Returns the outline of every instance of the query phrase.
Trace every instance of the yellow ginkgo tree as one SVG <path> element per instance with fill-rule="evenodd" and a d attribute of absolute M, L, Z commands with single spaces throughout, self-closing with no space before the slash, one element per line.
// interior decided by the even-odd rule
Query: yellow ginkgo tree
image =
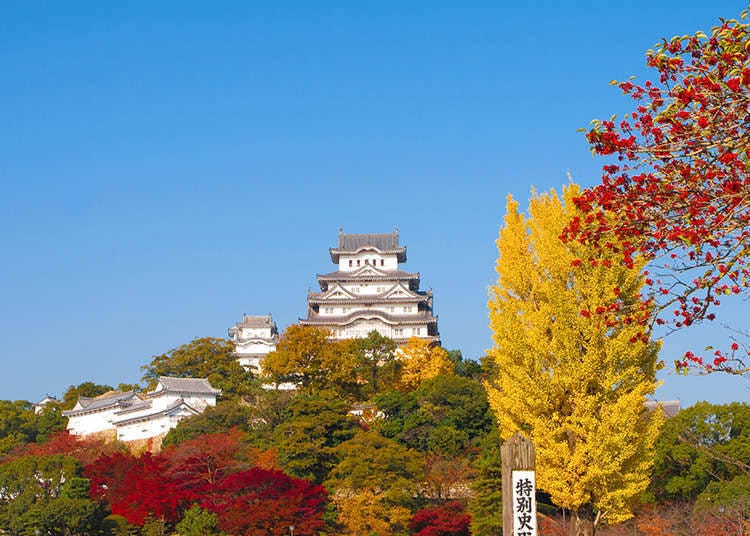
<path fill-rule="evenodd" d="M 415 390 L 424 381 L 443 374 L 451 374 L 455 367 L 448 357 L 448 353 L 445 349 L 434 343 L 417 337 L 411 337 L 406 345 L 402 346 L 399 350 L 399 356 L 402 362 L 402 367 L 400 383 L 403 390 Z"/>
<path fill-rule="evenodd" d="M 564 189 L 562 199 L 554 192 L 532 195 L 527 216 L 519 212 L 517 202 L 508 197 L 506 217 L 498 240 L 497 283 L 491 290 L 489 306 L 494 345 L 488 355 L 496 365 L 496 375 L 485 383 L 505 440 L 519 430 L 535 443 L 538 487 L 549 494 L 553 503 L 572 512 L 571 534 L 593 534 L 599 523 L 617 523 L 630 517 L 634 499 L 647 487 L 654 443 L 663 417 L 658 412 L 648 413 L 643 404 L 657 387 L 658 343 L 651 341 L 638 317 L 647 313 L 638 297 L 643 281 L 638 261 L 631 269 L 621 265 L 617 257 L 576 242 L 563 243 L 558 235 L 577 210 L 572 202 L 579 188 L 572 184 Z"/>

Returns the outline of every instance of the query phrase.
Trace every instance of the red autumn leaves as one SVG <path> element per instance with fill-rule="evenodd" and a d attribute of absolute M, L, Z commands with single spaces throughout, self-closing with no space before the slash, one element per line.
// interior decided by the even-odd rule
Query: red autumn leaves
<path fill-rule="evenodd" d="M 85 468 L 85 476 L 90 479 L 92 498 L 108 502 L 113 514 L 123 515 L 131 524 L 141 525 L 149 518 L 160 519 L 170 523 L 176 522 L 183 511 L 196 504 L 206 510 L 216 513 L 220 529 L 231 534 L 267 535 L 286 534 L 289 526 L 294 524 L 296 535 L 313 535 L 323 528 L 322 513 L 328 498 L 324 488 L 302 479 L 293 478 L 276 469 L 252 466 L 253 460 L 244 453 L 238 433 L 225 434 L 207 434 L 159 454 L 146 453 L 138 457 L 128 453 L 117 453 L 102 456 Z"/>
<path fill-rule="evenodd" d="M 645 280 L 650 290 L 643 297 L 643 303 L 654 306 L 655 314 L 637 320 L 648 327 L 655 323 L 677 330 L 714 317 L 722 297 L 746 293 L 750 287 L 750 135 L 750 68 L 750 30 L 746 23 L 730 20 L 713 29 L 712 33 L 672 38 L 647 54 L 647 64 L 658 72 L 658 82 L 646 81 L 642 86 L 628 80 L 617 85 L 636 102 L 635 109 L 620 121 L 597 121 L 586 134 L 593 152 L 615 160 L 604 165 L 601 184 L 582 192 L 576 203 L 585 216 L 572 220 L 561 236 L 562 240 L 577 240 L 603 250 L 618 253 L 628 266 L 636 255 L 648 260 L 652 274 Z M 676 364 L 680 367 L 696 366 L 705 371 L 749 372 L 747 354 L 735 343 L 731 350 L 719 351 L 711 361 L 689 352 Z"/>

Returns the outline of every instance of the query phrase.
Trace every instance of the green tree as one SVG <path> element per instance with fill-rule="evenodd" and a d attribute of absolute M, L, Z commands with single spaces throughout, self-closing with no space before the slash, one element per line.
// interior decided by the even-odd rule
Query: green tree
<path fill-rule="evenodd" d="M 709 483 L 706 488 L 697 498 L 694 510 L 700 512 L 713 512 L 723 517 L 727 515 L 739 516 L 744 522 L 745 531 L 750 521 L 750 474 L 742 474 L 727 482 L 714 481 Z"/>
<path fill-rule="evenodd" d="M 650 492 L 654 498 L 661 500 L 683 500 L 692 501 L 704 493 L 709 497 L 716 496 L 724 485 L 728 487 L 737 478 L 750 476 L 750 406 L 743 403 L 734 403 L 726 405 L 713 405 L 706 402 L 700 402 L 684 410 L 666 421 L 656 444 L 656 454 L 653 477 Z"/>
<path fill-rule="evenodd" d="M 36 433 L 34 439 L 38 442 L 43 442 L 48 440 L 55 433 L 65 429 L 69 418 L 62 416 L 62 410 L 59 404 L 48 404 L 43 407 L 39 413 L 35 413 L 34 417 Z"/>
<path fill-rule="evenodd" d="M 207 378 L 213 387 L 221 389 L 225 398 L 230 398 L 252 394 L 256 389 L 252 373 L 246 370 L 237 362 L 232 341 L 224 339 L 206 337 L 196 339 L 164 354 L 154 356 L 149 364 L 142 367 L 144 374 L 142 380 L 148 384 L 148 388 L 152 388 L 160 376 Z"/>
<path fill-rule="evenodd" d="M 453 363 L 455 375 L 477 379 L 480 378 L 483 372 L 481 364 L 479 362 L 469 359 L 465 359 L 460 350 L 448 350 L 447 355 L 448 359 Z"/>
<path fill-rule="evenodd" d="M 494 536 L 502 533 L 502 481 L 501 438 L 498 430 L 494 430 L 485 437 L 481 444 L 481 453 L 474 463 L 476 478 L 471 486 L 474 493 L 469 502 L 469 511 L 472 516 L 472 533 L 476 536 Z"/>
<path fill-rule="evenodd" d="M 39 414 L 35 412 L 34 405 L 27 401 L 14 401 L 0 400 L 0 458 L 4 456 L 17 447 L 24 444 L 42 441 L 46 441 L 51 435 L 65 428 L 68 419 L 63 416 L 58 405 L 50 404 L 46 405 Z"/>
<path fill-rule="evenodd" d="M 307 479 L 317 484 L 323 483 L 331 468 L 339 462 L 336 446 L 353 437 L 357 421 L 348 413 L 349 407 L 347 403 L 332 396 L 310 395 L 302 394 L 292 400 L 287 408 L 285 421 L 275 428 L 273 435 L 275 444 L 279 453 L 279 461 L 287 473 L 293 476 Z"/>
<path fill-rule="evenodd" d="M 486 392 L 476 380 L 451 374 L 437 376 L 423 382 L 417 390 L 409 393 L 397 392 L 385 392 L 374 399 L 378 408 L 385 416 L 377 425 L 378 430 L 387 437 L 396 439 L 409 447 L 421 451 L 452 457 L 456 456 L 468 447 L 476 444 L 492 427 L 493 419 L 489 406 Z"/>
<path fill-rule="evenodd" d="M 364 399 L 369 399 L 383 389 L 391 389 L 396 385 L 400 369 L 400 364 L 396 355 L 397 344 L 391 339 L 382 335 L 378 332 L 373 330 L 364 338 L 354 339 L 353 345 L 356 361 L 356 374 L 364 383 L 361 396 Z"/>
<path fill-rule="evenodd" d="M 76 459 L 60 455 L 48 456 L 25 456 L 0 465 L 0 529 L 9 535 L 33 534 L 35 530 L 53 534 L 89 534 L 102 518 L 102 513 L 99 505 L 81 494 L 82 482 L 80 478 L 81 464 Z"/>
<path fill-rule="evenodd" d="M 123 516 L 117 515 L 109 515 L 102 520 L 101 527 L 103 533 L 107 536 L 128 536 L 128 522 Z"/>
<path fill-rule="evenodd" d="M 381 420 L 376 422 L 376 429 L 387 438 L 396 439 L 404 430 L 407 425 L 407 420 L 411 420 L 412 416 L 419 408 L 415 392 L 391 391 L 387 391 L 376 396 L 374 400 L 377 408 L 385 416 Z"/>
<path fill-rule="evenodd" d="M 102 504 L 87 498 L 71 498 L 62 496 L 53 500 L 43 506 L 37 505 L 32 508 L 33 515 L 37 517 L 42 528 L 41 533 L 63 536 L 86 536 L 96 533 L 105 514 Z"/>
<path fill-rule="evenodd" d="M 0 457 L 5 455 L 17 446 L 27 442 L 34 441 L 36 433 L 35 420 L 33 409 L 33 405 L 27 401 L 16 401 L 0 400 Z"/>
<path fill-rule="evenodd" d="M 637 307 L 642 280 L 638 258 L 632 267 L 621 266 L 615 254 L 593 250 L 578 242 L 564 243 L 558 239 L 564 225 L 578 212 L 571 200 L 579 191 L 574 184 L 564 189 L 564 202 L 554 193 L 531 196 L 528 219 L 518 212 L 518 204 L 509 197 L 504 224 L 498 242 L 497 285 L 491 289 L 490 320 L 494 344 L 488 355 L 496 362 L 498 373 L 487 384 L 490 402 L 498 418 L 501 435 L 506 439 L 519 430 L 528 436 L 536 445 L 537 479 L 540 488 L 550 494 L 554 503 L 573 512 L 572 534 L 592 534 L 600 522 L 617 523 L 631 516 L 632 503 L 648 485 L 654 445 L 661 421 L 660 412 L 645 413 L 644 399 L 655 391 L 658 344 L 651 341 L 641 324 L 632 317 L 650 313 Z"/>
<path fill-rule="evenodd" d="M 181 521 L 176 525 L 176 529 L 180 536 L 213 536 L 219 533 L 217 522 L 217 516 L 212 512 L 203 509 L 196 505 L 194 505 L 186 511 Z"/>
<path fill-rule="evenodd" d="M 485 391 L 480 383 L 469 378 L 453 375 L 441 375 L 423 383 L 416 392 L 418 403 L 423 410 L 430 415 L 432 421 L 439 425 L 446 426 L 463 431 L 471 441 L 484 436 L 489 432 L 494 422 Z"/>

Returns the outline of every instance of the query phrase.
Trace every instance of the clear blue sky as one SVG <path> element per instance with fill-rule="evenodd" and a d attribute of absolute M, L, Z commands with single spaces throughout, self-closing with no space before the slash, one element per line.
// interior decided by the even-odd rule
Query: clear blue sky
<path fill-rule="evenodd" d="M 352 233 L 389 232 L 396 225 L 408 250 L 407 270 L 421 272 L 423 288 L 433 288 L 443 345 L 476 359 L 491 345 L 486 309 L 487 289 L 494 279 L 495 241 L 508 192 L 525 204 L 532 186 L 542 190 L 565 184 L 567 171 L 584 186 L 595 183 L 602 162 L 593 159 L 578 128 L 630 106 L 607 82 L 644 73 L 644 52 L 661 37 L 707 29 L 721 17 L 736 17 L 744 6 L 741 2 L 682 0 L 616 2 L 431 2 L 127 2 L 3 3 L 0 7 L 0 246 L 0 399 L 38 399 L 87 380 L 112 384 L 135 381 L 150 358 L 199 336 L 220 336 L 244 314 L 272 314 L 282 329 L 305 314 L 307 289 L 316 287 L 315 274 L 333 270 L 327 250 L 336 243 L 339 226 Z M 748 380 L 684 379 L 668 375 L 658 397 L 721 402 L 748 399 Z M 662 356 L 669 364 L 686 341 L 670 340 Z M 705 345 L 696 331 L 689 343 Z"/>

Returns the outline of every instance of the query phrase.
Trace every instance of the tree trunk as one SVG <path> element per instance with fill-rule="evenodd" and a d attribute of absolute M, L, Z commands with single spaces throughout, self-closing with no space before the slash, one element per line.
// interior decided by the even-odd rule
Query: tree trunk
<path fill-rule="evenodd" d="M 571 512 L 569 536 L 595 536 L 595 525 L 593 512 L 587 507 L 583 507 L 575 512 Z"/>

